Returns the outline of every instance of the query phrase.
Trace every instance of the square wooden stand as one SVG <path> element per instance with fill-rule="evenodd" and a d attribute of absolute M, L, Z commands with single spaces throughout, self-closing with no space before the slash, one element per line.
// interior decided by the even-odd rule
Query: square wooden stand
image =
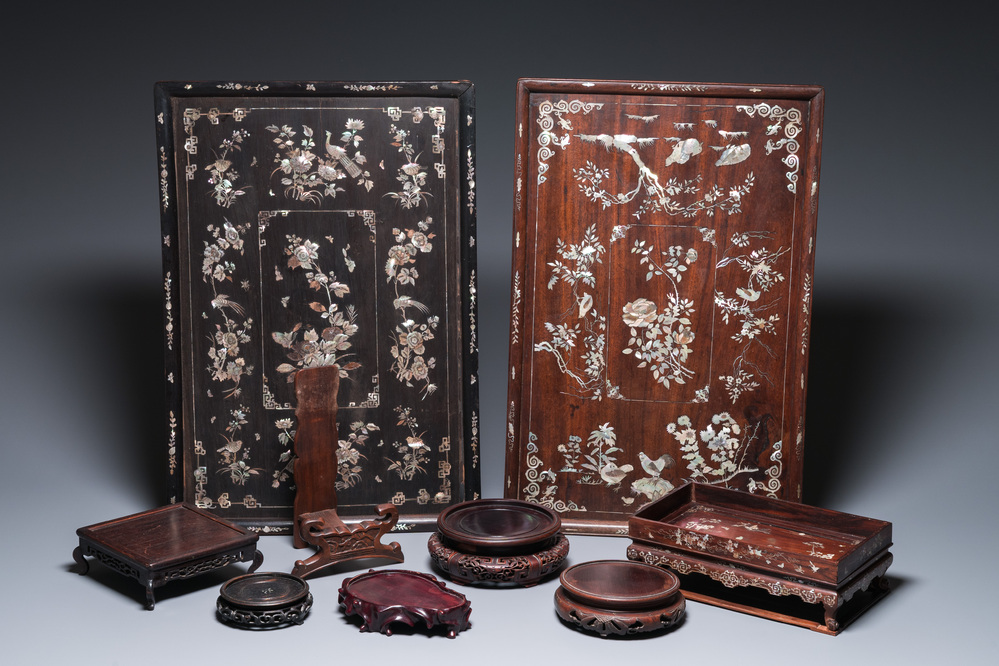
<path fill-rule="evenodd" d="M 256 548 L 258 535 L 187 504 L 174 504 L 77 529 L 80 543 L 72 555 L 79 566 L 78 574 L 85 575 L 90 568 L 85 556 L 92 556 L 117 572 L 137 580 L 146 589 L 146 609 L 153 610 L 155 602 L 153 589 L 169 582 L 209 572 L 235 562 L 253 560 L 248 572 L 252 573 L 262 564 L 263 556 Z"/>

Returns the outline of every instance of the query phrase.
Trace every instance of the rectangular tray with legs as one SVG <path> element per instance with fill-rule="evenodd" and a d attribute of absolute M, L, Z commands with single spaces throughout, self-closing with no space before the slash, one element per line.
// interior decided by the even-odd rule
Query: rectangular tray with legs
<path fill-rule="evenodd" d="M 638 511 L 629 521 L 629 536 L 634 540 L 627 552 L 627 558 L 673 569 L 680 576 L 683 593 L 687 598 L 835 635 L 890 590 L 885 574 L 891 563 L 891 523 L 697 483 L 688 483 Z"/>

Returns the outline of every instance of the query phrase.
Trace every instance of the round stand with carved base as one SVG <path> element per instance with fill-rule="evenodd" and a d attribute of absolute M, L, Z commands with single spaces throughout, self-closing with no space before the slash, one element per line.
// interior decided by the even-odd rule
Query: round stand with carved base
<path fill-rule="evenodd" d="M 598 634 L 602 637 L 613 635 L 621 636 L 665 630 L 679 623 L 685 614 L 685 603 L 677 577 L 668 571 L 637 562 L 605 560 L 581 563 L 567 569 L 560 577 L 561 586 L 557 589 L 554 598 L 556 612 L 562 620 L 582 630 Z"/>
<path fill-rule="evenodd" d="M 434 564 L 456 582 L 468 584 L 490 583 L 529 586 L 536 584 L 559 569 L 567 557 L 569 550 L 569 540 L 560 533 L 556 535 L 554 544 L 533 553 L 513 555 L 491 555 L 462 553 L 448 546 L 440 533 L 436 532 L 428 540 L 428 549 Z"/>
<path fill-rule="evenodd" d="M 233 578 L 221 587 L 217 605 L 218 615 L 226 622 L 245 628 L 275 628 L 292 624 L 302 624 L 312 607 L 313 599 L 307 583 L 299 577 L 283 573 L 254 573 Z"/>

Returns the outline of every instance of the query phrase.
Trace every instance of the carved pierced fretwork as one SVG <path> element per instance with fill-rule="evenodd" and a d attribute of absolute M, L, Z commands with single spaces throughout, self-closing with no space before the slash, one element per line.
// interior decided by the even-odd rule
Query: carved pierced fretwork
<path fill-rule="evenodd" d="M 512 556 L 492 556 L 461 553 L 445 545 L 440 533 L 434 533 L 428 541 L 428 548 L 434 564 L 453 579 L 465 583 L 504 583 L 528 586 L 536 584 L 559 569 L 567 557 L 569 550 L 569 542 L 565 536 L 559 535 L 554 545 L 531 554 Z"/>
<path fill-rule="evenodd" d="M 297 520 L 297 533 L 303 541 L 317 548 L 318 552 L 306 559 L 297 561 L 292 571 L 293 575 L 305 578 L 323 569 L 341 562 L 359 558 L 382 557 L 403 563 L 404 559 L 400 544 L 396 542 L 386 545 L 381 543 L 381 537 L 390 532 L 398 520 L 398 508 L 392 504 L 382 504 L 377 507 L 380 518 L 369 521 L 362 521 L 354 527 L 346 526 L 333 509 L 301 514 Z"/>
<path fill-rule="evenodd" d="M 167 581 L 183 579 L 209 572 L 214 570 L 245 559 L 241 553 L 218 556 L 212 559 L 171 570 L 164 574 L 164 580 Z"/>
<path fill-rule="evenodd" d="M 274 610 L 257 611 L 233 608 L 220 599 L 217 604 L 217 610 L 220 617 L 224 620 L 235 624 L 252 627 L 274 627 L 286 624 L 301 624 L 310 611 L 313 604 L 313 598 L 310 593 L 304 601 L 286 608 Z"/>
<path fill-rule="evenodd" d="M 863 609 L 845 618 L 840 617 L 840 611 L 846 603 L 859 592 L 872 590 L 871 604 L 888 592 L 888 585 L 884 576 L 893 559 L 890 553 L 885 554 L 847 584 L 835 589 L 824 589 L 800 579 L 789 576 L 785 578 L 762 574 L 723 563 L 701 560 L 660 546 L 652 547 L 634 542 L 627 550 L 627 558 L 671 569 L 682 575 L 695 573 L 707 576 L 727 588 L 754 587 L 765 590 L 773 596 L 784 597 L 793 596 L 808 604 L 821 604 L 824 609 L 824 620 L 822 624 L 810 625 L 792 615 L 780 613 L 769 613 L 726 599 L 723 606 L 804 626 L 820 632 L 836 634 Z M 709 594 L 686 592 L 689 598 L 711 604 L 722 605 L 718 598 Z"/>
<path fill-rule="evenodd" d="M 83 555 L 92 556 L 106 566 L 121 574 L 138 580 L 142 578 L 140 571 L 126 562 L 109 554 L 87 545 L 84 548 Z"/>
<path fill-rule="evenodd" d="M 555 597 L 556 612 L 562 620 L 582 630 L 596 633 L 602 636 L 613 635 L 624 636 L 664 630 L 674 626 L 681 621 L 685 613 L 685 601 L 682 595 L 677 594 L 677 601 L 666 608 L 637 611 L 624 611 L 614 612 L 591 608 L 577 603 L 570 599 L 561 587 L 556 590 Z"/>

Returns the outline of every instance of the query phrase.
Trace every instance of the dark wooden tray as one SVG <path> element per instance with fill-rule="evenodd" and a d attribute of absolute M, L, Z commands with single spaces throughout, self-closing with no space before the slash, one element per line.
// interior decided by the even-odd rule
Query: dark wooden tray
<path fill-rule="evenodd" d="M 446 509 L 437 518 L 438 529 L 448 546 L 463 553 L 487 555 L 517 555 L 539 551 L 551 546 L 559 533 L 561 522 L 556 513 L 545 507 L 519 500 L 497 499 L 482 499 L 469 501 Z"/>
<path fill-rule="evenodd" d="M 891 563 L 892 523 L 696 483 L 688 483 L 639 510 L 629 521 L 629 536 L 634 540 L 628 551 L 628 558 L 668 567 L 683 575 L 702 574 L 722 585 L 705 587 L 696 576 L 683 579 L 683 591 L 689 598 L 834 634 L 888 590 L 884 574 Z M 825 612 L 821 621 L 810 619 L 792 605 L 783 610 L 774 610 L 766 598 L 756 601 L 743 599 L 746 595 L 730 594 L 731 588 L 759 588 L 776 597 L 794 597 L 808 604 L 821 604 Z M 866 603 L 843 610 L 845 605 L 860 592 Z"/>
<path fill-rule="evenodd" d="M 379 504 L 391 502 L 401 508 L 398 529 L 434 529 L 436 514 L 444 507 L 478 496 L 479 487 L 473 86 L 460 82 L 260 82 L 161 83 L 155 86 L 164 268 L 166 383 L 168 391 L 167 437 L 162 448 L 169 464 L 171 501 L 187 501 L 263 534 L 289 534 L 293 517 L 292 443 L 296 428 L 293 379 L 299 368 L 340 365 L 337 492 L 339 516 L 352 520 L 372 515 Z"/>
<path fill-rule="evenodd" d="M 690 479 L 800 502 L 806 382 L 823 102 L 823 89 L 813 86 L 735 85 L 529 79 L 518 83 L 516 185 L 508 412 L 506 495 L 543 504 L 560 512 L 566 532 L 623 534 L 633 509 Z"/>

